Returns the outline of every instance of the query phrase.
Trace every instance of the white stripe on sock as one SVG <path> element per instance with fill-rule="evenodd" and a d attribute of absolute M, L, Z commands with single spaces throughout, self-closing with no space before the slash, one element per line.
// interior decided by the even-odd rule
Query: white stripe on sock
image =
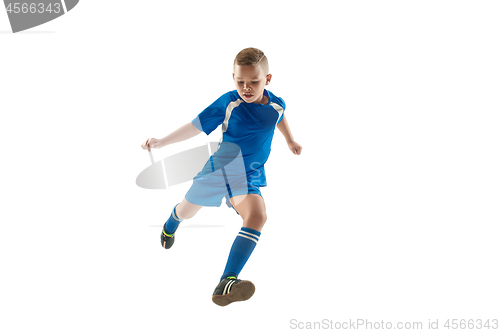
<path fill-rule="evenodd" d="M 252 236 L 256 238 L 256 240 L 259 240 L 259 236 L 251 233 L 249 232 L 244 231 L 240 230 L 240 233 L 244 233 L 244 234 Z"/>
<path fill-rule="evenodd" d="M 259 242 L 254 238 L 252 238 L 248 236 L 242 234 L 238 234 L 239 237 L 241 237 L 249 239 L 253 241 L 257 244 Z"/>
<path fill-rule="evenodd" d="M 175 214 L 175 210 L 178 205 L 178 203 L 173 209 L 172 214 L 173 218 L 177 221 L 182 222 L 183 220 L 177 217 L 176 212 Z"/>

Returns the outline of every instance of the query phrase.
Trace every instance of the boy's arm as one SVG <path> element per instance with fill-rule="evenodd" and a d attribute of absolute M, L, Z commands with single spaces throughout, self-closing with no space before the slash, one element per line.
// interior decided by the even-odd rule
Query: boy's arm
<path fill-rule="evenodd" d="M 192 122 L 189 122 L 176 130 L 165 137 L 159 140 L 160 147 L 159 148 L 170 144 L 183 141 L 193 137 L 202 132 L 196 128 Z"/>
<path fill-rule="evenodd" d="M 198 135 L 201 131 L 196 128 L 192 122 L 191 122 L 184 125 L 176 130 L 165 137 L 161 139 L 150 138 L 146 140 L 146 142 L 140 146 L 144 149 L 157 148 L 161 148 L 167 145 L 178 142 L 183 141 Z"/>
<path fill-rule="evenodd" d="M 290 129 L 288 125 L 287 120 L 285 115 L 283 115 L 283 119 L 282 120 L 277 126 L 278 128 L 285 138 L 287 142 L 288 143 L 292 141 L 293 141 L 293 137 L 291 133 Z"/>
<path fill-rule="evenodd" d="M 287 122 L 286 117 L 287 116 L 283 115 L 283 119 L 281 121 L 277 126 L 278 128 L 285 138 L 289 148 L 294 154 L 299 155 L 300 155 L 302 148 L 302 146 L 296 142 L 294 140 Z"/>

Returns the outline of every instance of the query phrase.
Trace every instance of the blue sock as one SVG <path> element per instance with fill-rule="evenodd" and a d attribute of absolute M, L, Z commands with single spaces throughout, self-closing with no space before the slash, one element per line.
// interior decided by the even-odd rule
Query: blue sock
<path fill-rule="evenodd" d="M 261 234 L 260 232 L 249 228 L 242 227 L 233 244 L 231 248 L 226 266 L 224 270 L 221 280 L 226 278 L 230 276 L 236 277 L 240 272 L 246 263 L 248 259 L 252 253 L 258 241 Z"/>
<path fill-rule="evenodd" d="M 176 214 L 175 212 L 177 205 L 176 205 L 173 210 L 171 214 L 164 227 L 165 233 L 169 234 L 170 235 L 174 233 L 177 229 L 178 225 L 184 220 L 179 219 Z"/>

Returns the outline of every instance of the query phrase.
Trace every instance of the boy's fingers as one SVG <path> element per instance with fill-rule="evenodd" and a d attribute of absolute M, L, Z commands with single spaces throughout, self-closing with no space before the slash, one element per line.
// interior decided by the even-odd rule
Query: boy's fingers
<path fill-rule="evenodd" d="M 149 149 L 150 145 L 149 146 L 150 142 L 150 139 L 152 138 L 148 138 L 143 145 L 140 146 L 144 149 L 148 149 L 148 151 L 150 151 L 150 147 Z"/>

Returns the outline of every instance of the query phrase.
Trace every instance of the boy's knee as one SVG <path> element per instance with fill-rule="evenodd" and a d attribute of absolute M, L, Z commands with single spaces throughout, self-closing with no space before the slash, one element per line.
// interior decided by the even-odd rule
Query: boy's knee
<path fill-rule="evenodd" d="M 250 214 L 249 218 L 257 223 L 261 224 L 263 225 L 267 220 L 267 215 L 265 211 L 255 211 Z"/>
<path fill-rule="evenodd" d="M 263 212 L 261 216 L 262 223 L 265 223 L 267 220 L 267 216 L 266 212 Z"/>

